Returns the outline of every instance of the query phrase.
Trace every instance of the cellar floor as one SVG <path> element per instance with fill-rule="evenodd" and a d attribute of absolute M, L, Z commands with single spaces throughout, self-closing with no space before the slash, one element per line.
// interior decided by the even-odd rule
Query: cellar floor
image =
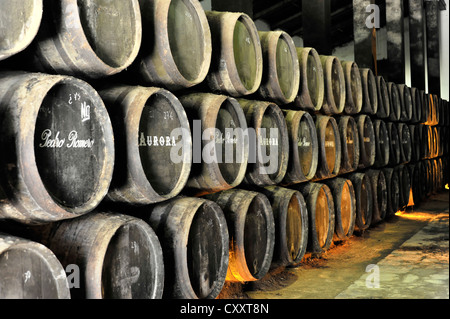
<path fill-rule="evenodd" d="M 356 233 L 347 241 L 333 244 L 332 248 L 320 257 L 307 254 L 299 267 L 272 269 L 263 279 L 253 283 L 241 284 L 227 283 L 219 298 L 236 299 L 370 299 L 449 299 L 449 190 L 445 191 L 434 195 L 416 207 L 411 207 L 361 234 Z"/>

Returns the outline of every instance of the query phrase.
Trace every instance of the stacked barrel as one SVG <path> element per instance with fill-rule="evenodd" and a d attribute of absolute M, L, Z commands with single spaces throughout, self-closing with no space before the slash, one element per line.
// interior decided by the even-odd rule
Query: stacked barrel
<path fill-rule="evenodd" d="M 341 61 L 338 57 L 321 55 L 313 48 L 299 48 L 285 31 L 259 31 L 249 15 L 236 12 L 204 11 L 197 0 L 91 1 L 56 0 L 0 2 L 0 16 L 0 68 L 0 197 L 0 298 L 218 298 L 226 282 L 260 281 L 274 267 L 300 267 L 307 253 L 316 256 L 328 251 L 334 242 L 351 239 L 355 231 L 361 233 L 409 205 L 416 205 L 448 183 L 448 141 L 449 112 L 448 101 L 404 85 L 392 83 L 351 61 Z"/>

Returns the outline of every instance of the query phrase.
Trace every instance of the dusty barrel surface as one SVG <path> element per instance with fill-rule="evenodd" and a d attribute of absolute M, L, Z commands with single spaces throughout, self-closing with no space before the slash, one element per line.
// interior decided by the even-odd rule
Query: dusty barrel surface
<path fill-rule="evenodd" d="M 214 91 L 225 93 L 235 97 L 252 94 L 258 89 L 261 83 L 263 71 L 263 65 L 262 50 L 260 40 L 257 29 L 252 19 L 247 15 L 243 13 L 209 11 L 205 11 L 211 31 L 212 43 L 212 51 L 211 66 L 206 79 L 209 87 Z"/>
<path fill-rule="evenodd" d="M 412 118 L 413 113 L 413 109 L 411 91 L 409 87 L 407 85 L 403 84 L 398 84 L 399 93 L 401 105 L 400 121 L 407 122 L 411 120 Z"/>
<path fill-rule="evenodd" d="M 315 111 L 320 111 L 322 107 L 324 95 L 324 79 L 323 70 L 319 54 L 314 48 L 302 48 L 296 47 L 300 68 L 300 85 L 298 95 L 293 103 L 297 107 L 301 108 L 302 110 Z"/>
<path fill-rule="evenodd" d="M 342 155 L 340 135 L 339 128 L 336 119 L 330 116 L 320 115 L 316 115 L 315 121 L 316 125 L 319 149 L 319 159 L 315 179 L 321 179 L 333 177 L 339 173 Z"/>
<path fill-rule="evenodd" d="M 371 118 L 367 115 L 362 114 L 358 116 L 355 120 L 356 120 L 359 134 L 360 150 L 360 159 L 359 168 L 366 168 L 372 166 L 375 162 L 376 156 L 375 133 L 373 125 Z"/>
<path fill-rule="evenodd" d="M 29 46 L 36 36 L 38 32 L 41 23 L 43 12 L 43 0 L 11 0 L 9 1 L 2 1 L 0 4 L 0 21 L 3 21 L 0 25 L 0 61 L 16 54 L 22 51 Z"/>
<path fill-rule="evenodd" d="M 78 218 L 42 226 L 41 231 L 37 232 L 41 242 L 54 252 L 65 268 L 76 264 L 79 268 L 79 287 L 74 286 L 71 290 L 72 298 L 80 299 L 157 299 L 162 297 L 164 278 L 164 267 L 161 247 L 158 237 L 149 225 L 141 219 L 119 213 L 101 212 L 95 212 Z"/>
<path fill-rule="evenodd" d="M 103 200 L 109 188 L 112 176 L 114 161 L 114 143 L 112 126 L 106 109 L 102 100 L 96 91 L 87 83 L 69 76 L 57 76 L 34 73 L 0 73 L 0 110 L 2 119 L 0 145 L 2 149 L 1 156 L 0 216 L 28 223 L 41 223 L 76 217 L 92 210 Z"/>
<path fill-rule="evenodd" d="M 137 72 L 144 81 L 153 85 L 175 90 L 191 87 L 202 82 L 206 77 L 211 64 L 212 48 L 211 32 L 205 12 L 198 0 L 157 0 L 155 1 L 139 1 L 142 18 L 142 35 L 143 39 L 140 52 L 136 60 Z"/>
<path fill-rule="evenodd" d="M 367 68 L 361 68 L 360 70 L 361 74 L 363 95 L 363 103 L 361 112 L 366 114 L 373 115 L 377 114 L 378 108 L 378 96 L 377 83 L 376 78 L 372 70 Z"/>
<path fill-rule="evenodd" d="M 0 299 L 71 299 L 65 270 L 53 252 L 43 245 L 39 243 L 0 232 Z"/>
<path fill-rule="evenodd" d="M 221 207 L 226 217 L 230 239 L 230 253 L 229 264 L 226 281 L 237 282 L 254 281 L 263 278 L 269 270 L 273 257 L 275 242 L 275 224 L 273 212 L 271 204 L 266 196 L 257 192 L 237 189 L 234 189 L 205 196 L 215 202 Z"/>
<path fill-rule="evenodd" d="M 327 56 L 321 55 L 320 58 L 322 63 L 324 78 L 324 87 L 325 85 L 324 98 L 321 112 L 328 115 L 340 114 L 344 111 L 346 99 L 346 85 L 345 76 L 341 62 L 336 56 Z"/>
<path fill-rule="evenodd" d="M 138 0 L 126 1 L 110 1 L 100 0 L 90 1 L 84 0 L 80 1 L 70 0 L 56 1 L 44 1 L 43 16 L 40 29 L 36 37 L 36 45 L 32 46 L 34 58 L 32 64 L 41 71 L 71 75 L 84 78 L 100 78 L 118 73 L 131 65 L 137 56 L 141 45 L 142 33 L 141 15 Z"/>
<path fill-rule="evenodd" d="M 388 82 L 387 84 L 389 92 L 390 102 L 390 111 L 389 120 L 394 121 L 399 121 L 401 116 L 401 112 L 402 110 L 401 105 L 400 94 L 399 89 L 396 83 L 392 82 Z"/>
<path fill-rule="evenodd" d="M 374 167 L 383 167 L 389 165 L 390 149 L 390 143 L 389 134 L 386 122 L 380 119 L 375 119 L 373 122 L 375 136 L 376 154 L 375 158 Z"/>
<path fill-rule="evenodd" d="M 371 183 L 369 177 L 366 173 L 360 172 L 349 174 L 349 178 L 353 184 L 355 189 L 356 199 L 356 212 L 357 210 L 355 226 L 358 230 L 362 231 L 367 230 L 370 226 L 372 222 L 373 214 L 373 192 Z"/>
<path fill-rule="evenodd" d="M 193 161 L 190 175 L 185 189 L 188 193 L 198 195 L 216 192 L 238 186 L 244 179 L 248 163 L 249 153 L 249 143 L 245 135 L 247 131 L 247 124 L 244 112 L 238 101 L 231 97 L 207 93 L 193 93 L 178 97 L 187 113 L 191 128 L 193 143 Z"/>
<path fill-rule="evenodd" d="M 345 79 L 346 95 L 344 112 L 349 115 L 354 114 L 360 113 L 363 105 L 363 92 L 362 87 L 361 76 L 359 68 L 355 61 L 342 61 L 341 63 L 343 68 Z"/>
<path fill-rule="evenodd" d="M 307 248 L 308 236 L 308 213 L 306 203 L 303 196 L 299 191 L 276 186 L 268 186 L 260 190 L 268 198 L 271 203 L 275 222 L 275 242 L 273 259 L 273 263 L 289 266 L 295 266 L 299 264 L 304 256 Z"/>
<path fill-rule="evenodd" d="M 283 112 L 276 104 L 270 102 L 239 99 L 238 101 L 242 107 L 246 116 L 247 121 L 249 141 L 249 163 L 244 180 L 245 183 L 259 186 L 263 186 L 279 184 L 283 179 L 286 173 L 289 159 L 289 139 L 287 127 Z"/>
<path fill-rule="evenodd" d="M 385 119 L 389 118 L 390 114 L 390 109 L 391 111 L 390 105 L 389 90 L 386 82 L 383 76 L 376 76 L 377 87 L 378 101 L 378 109 L 376 114 L 378 118 L 383 119 Z"/>
<path fill-rule="evenodd" d="M 373 202 L 372 206 L 373 208 L 372 221 L 371 223 L 372 225 L 381 221 L 385 219 L 387 210 L 388 193 L 387 188 L 387 184 L 385 175 L 382 170 L 378 169 L 370 169 L 366 171 L 366 173 L 370 180 L 372 187 Z"/>
<path fill-rule="evenodd" d="M 323 253 L 329 249 L 333 240 L 335 228 L 335 210 L 332 192 L 326 184 L 320 183 L 306 183 L 298 185 L 297 187 L 303 195 L 307 204 L 309 225 L 309 233 L 307 249 L 308 252 L 317 253 Z"/>
<path fill-rule="evenodd" d="M 398 127 L 396 123 L 394 122 L 387 122 L 387 126 L 390 144 L 388 145 L 390 146 L 389 153 L 389 163 L 387 163 L 391 166 L 394 166 L 399 164 L 401 160 L 401 144 L 400 138 L 397 127 Z"/>
<path fill-rule="evenodd" d="M 360 157 L 360 153 L 359 132 L 355 118 L 351 116 L 342 116 L 338 118 L 338 123 L 341 141 L 342 150 L 340 170 L 339 169 L 339 174 L 342 174 L 354 171 L 358 168 Z"/>
<path fill-rule="evenodd" d="M 279 104 L 287 104 L 293 102 L 297 95 L 299 90 L 300 80 L 300 70 L 296 47 L 290 35 L 283 31 L 273 31 L 263 32 L 259 32 L 263 55 L 263 72 L 262 81 L 257 93 L 262 98 L 266 100 L 270 100 Z"/>
<path fill-rule="evenodd" d="M 289 185 L 306 181 L 313 179 L 316 173 L 318 164 L 319 150 L 316 127 L 313 118 L 309 113 L 302 111 L 285 110 L 285 118 L 288 130 L 290 147 L 290 151 L 287 171 L 281 184 L 285 185 Z"/>
<path fill-rule="evenodd" d="M 192 140 L 189 121 L 182 105 L 172 93 L 164 89 L 151 87 L 118 85 L 108 87 L 101 90 L 99 92 L 105 103 L 111 118 L 115 135 L 116 153 L 115 168 L 111 185 L 108 194 L 108 198 L 114 201 L 136 204 L 149 204 L 169 199 L 179 194 L 187 182 L 191 168 L 192 154 Z"/>
<path fill-rule="evenodd" d="M 353 235 L 356 219 L 356 196 L 353 184 L 350 179 L 337 177 L 327 181 L 326 182 L 332 192 L 335 210 L 335 229 L 334 240 L 347 240 Z"/>
<path fill-rule="evenodd" d="M 149 207 L 149 211 L 144 213 L 142 217 L 152 226 L 158 236 L 163 250 L 165 277 L 163 298 L 198 299 L 213 299 L 217 297 L 222 289 L 225 281 L 229 260 L 229 234 L 225 217 L 223 211 L 216 203 L 200 198 L 180 197 L 154 205 Z"/>
<path fill-rule="evenodd" d="M 411 133 L 409 129 L 409 126 L 405 123 L 398 123 L 398 132 L 400 140 L 400 163 L 407 163 L 411 161 L 412 153 L 412 144 Z"/>
<path fill-rule="evenodd" d="M 394 168 L 383 168 L 382 170 L 384 174 L 386 179 L 387 191 L 387 198 L 388 196 L 387 205 L 386 217 L 392 217 L 397 212 L 399 208 L 400 194 L 399 188 L 400 184 L 398 173 Z"/>

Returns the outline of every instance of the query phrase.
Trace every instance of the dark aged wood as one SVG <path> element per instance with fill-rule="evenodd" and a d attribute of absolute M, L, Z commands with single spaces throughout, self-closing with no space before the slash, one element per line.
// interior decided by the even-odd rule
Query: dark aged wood
<path fill-rule="evenodd" d="M 308 213 L 306 203 L 302 194 L 298 191 L 277 186 L 267 186 L 260 191 L 267 196 L 272 206 L 275 224 L 275 244 L 272 265 L 296 266 L 300 263 L 304 256 L 306 251 L 308 239 Z"/>
<path fill-rule="evenodd" d="M 269 270 L 273 256 L 275 241 L 275 222 L 272 207 L 267 197 L 261 193 L 257 192 L 237 189 L 233 189 L 205 196 L 207 198 L 216 202 L 223 210 L 227 221 L 230 239 L 230 254 L 228 271 L 226 281 L 237 282 L 255 281 L 264 277 Z"/>
<path fill-rule="evenodd" d="M 370 169 L 366 171 L 366 174 L 369 178 L 372 186 L 372 190 L 373 202 L 372 204 L 373 210 L 371 226 L 384 220 L 386 216 L 387 208 L 388 195 L 386 178 L 384 172 L 380 169 Z"/>
<path fill-rule="evenodd" d="M 353 184 L 350 179 L 338 177 L 325 181 L 325 182 L 330 188 L 333 198 L 335 210 L 335 227 L 334 240 L 337 241 L 349 239 L 353 234 L 356 220 L 356 196 Z"/>
<path fill-rule="evenodd" d="M 320 111 L 322 108 L 324 96 L 324 76 L 319 53 L 313 48 L 302 48 L 296 47 L 300 68 L 300 85 L 298 94 L 293 103 L 294 106 L 306 111 Z"/>
<path fill-rule="evenodd" d="M 249 162 L 244 180 L 246 184 L 261 186 L 275 185 L 280 183 L 283 179 L 286 173 L 289 159 L 289 137 L 286 122 L 282 110 L 275 104 L 271 102 L 237 99 L 242 107 L 247 119 L 247 125 L 249 129 Z"/>
<path fill-rule="evenodd" d="M 418 162 L 416 163 L 412 163 L 408 164 L 408 168 L 411 180 L 412 197 L 413 205 L 416 206 L 422 201 L 421 188 L 422 188 L 421 184 L 425 182 L 421 180 L 421 171 L 420 165 L 423 164 Z"/>
<path fill-rule="evenodd" d="M 108 194 L 108 198 L 113 201 L 134 204 L 151 204 L 172 198 L 179 194 L 187 183 L 192 163 L 192 138 L 188 119 L 183 107 L 177 97 L 165 89 L 150 87 L 118 85 L 102 88 L 99 92 L 105 103 L 111 118 L 115 135 L 116 155 L 115 166 L 113 178 Z"/>
<path fill-rule="evenodd" d="M 319 155 L 319 159 L 316 174 L 313 180 L 319 180 L 336 176 L 339 172 L 341 164 L 342 154 L 342 148 L 339 128 L 336 120 L 334 117 L 323 115 L 315 115 L 315 121 L 318 139 Z"/>
<path fill-rule="evenodd" d="M 35 37 L 40 27 L 43 11 L 43 0 L 9 0 L 9 1 L 0 1 L 0 35 L 0 61 L 16 54 L 22 51 L 29 46 Z"/>
<path fill-rule="evenodd" d="M 70 292 L 67 283 L 66 271 L 51 250 L 39 243 L 0 232 L 0 299 L 71 299 Z"/>
<path fill-rule="evenodd" d="M 359 165 L 360 157 L 360 152 L 359 131 L 354 117 L 346 115 L 344 115 L 337 118 L 338 122 L 342 149 L 341 163 L 339 171 L 339 175 L 357 170 Z"/>
<path fill-rule="evenodd" d="M 373 123 L 369 115 L 361 114 L 355 118 L 357 124 L 359 136 L 360 150 L 360 159 L 359 168 L 367 168 L 371 166 L 375 163 L 376 155 L 376 148 L 375 141 L 376 141 L 374 128 Z"/>
<path fill-rule="evenodd" d="M 380 119 L 374 119 L 373 124 L 375 136 L 375 161 L 373 165 L 376 168 L 380 168 L 388 165 L 390 156 L 390 144 L 389 133 L 386 122 Z"/>
<path fill-rule="evenodd" d="M 210 28 L 204 11 L 199 1 L 195 0 L 158 0 L 154 1 L 139 1 L 142 17 L 142 34 L 143 40 L 140 52 L 135 64 L 142 80 L 156 86 L 162 86 L 174 90 L 191 87 L 203 81 L 207 74 L 210 66 L 212 49 Z"/>
<path fill-rule="evenodd" d="M 369 115 L 373 115 L 377 114 L 378 108 L 378 96 L 377 83 L 376 78 L 372 70 L 367 68 L 360 68 L 362 84 L 363 96 L 363 104 L 361 112 Z"/>
<path fill-rule="evenodd" d="M 401 112 L 401 106 L 400 93 L 397 84 L 393 82 L 388 82 L 387 84 L 389 92 L 390 100 L 390 111 L 389 120 L 394 121 L 398 121 L 400 120 Z"/>
<path fill-rule="evenodd" d="M 307 249 L 308 252 L 321 254 L 330 248 L 333 239 L 335 228 L 335 210 L 332 193 L 330 189 L 326 184 L 318 183 L 304 183 L 297 186 L 296 187 L 303 195 L 307 204 L 309 225 L 309 233 Z"/>
<path fill-rule="evenodd" d="M 91 299 L 157 299 L 162 298 L 164 278 L 164 267 L 162 251 L 158 237 L 149 225 L 141 219 L 120 213 L 110 212 L 94 212 L 77 218 L 45 225 L 39 233 L 40 241 L 54 252 L 65 268 L 71 265 L 78 265 L 80 272 L 80 288 L 75 287 L 71 289 L 72 298 Z"/>
<path fill-rule="evenodd" d="M 317 137 L 317 133 L 314 121 L 312 117 L 309 113 L 302 111 L 284 110 L 285 117 L 288 130 L 290 147 L 288 166 L 287 171 L 283 180 L 280 184 L 285 185 L 291 185 L 297 183 L 304 182 L 313 179 L 317 171 L 319 152 L 319 146 Z"/>
<path fill-rule="evenodd" d="M 193 162 L 190 176 L 185 189 L 186 193 L 198 195 L 211 193 L 235 187 L 239 185 L 244 179 L 248 163 L 249 151 L 249 142 L 245 135 L 247 131 L 247 123 L 243 109 L 235 98 L 208 93 L 192 93 L 178 97 L 186 111 L 191 127 L 193 142 Z M 233 130 L 228 137 L 229 130 Z"/>
<path fill-rule="evenodd" d="M 408 204 L 410 195 L 411 183 L 410 175 L 406 165 L 400 164 L 402 165 L 399 165 L 394 168 L 397 172 L 399 177 L 399 208 L 401 209 L 405 208 Z"/>
<path fill-rule="evenodd" d="M 363 96 L 361 76 L 359 68 L 355 61 L 343 61 L 341 62 L 345 77 L 346 95 L 344 112 L 349 115 L 356 114 L 360 113 L 362 108 L 363 102 Z"/>
<path fill-rule="evenodd" d="M 79 1 L 71 0 L 49 0 L 44 2 L 44 11 L 40 29 L 36 37 L 35 45 L 30 48 L 29 54 L 33 56 L 33 65 L 40 71 L 62 74 L 66 74 L 84 78 L 100 78 L 119 73 L 132 64 L 136 57 L 141 46 L 142 34 L 141 18 L 138 0 L 125 1 L 117 0 L 113 1 L 101 0 L 90 1 L 86 0 Z"/>
<path fill-rule="evenodd" d="M 399 93 L 401 105 L 401 110 L 400 121 L 407 122 L 411 120 L 413 115 L 411 90 L 410 89 L 407 85 L 403 84 L 398 84 Z"/>
<path fill-rule="evenodd" d="M 256 95 L 265 100 L 269 100 L 281 105 L 293 102 L 298 94 L 300 82 L 300 70 L 296 47 L 290 35 L 283 31 L 270 31 L 266 32 L 258 31 L 260 38 L 263 55 L 263 72 L 261 84 Z"/>
<path fill-rule="evenodd" d="M 163 298 L 200 299 L 213 299 L 217 297 L 222 289 L 226 278 L 229 261 L 229 236 L 226 219 L 222 210 L 216 203 L 202 198 L 180 197 L 148 207 L 141 217 L 149 223 L 158 235 L 163 249 L 165 276 L 164 291 Z"/>
<path fill-rule="evenodd" d="M 416 124 L 420 122 L 422 117 L 422 111 L 423 107 L 422 104 L 422 100 L 419 89 L 413 87 L 409 90 L 411 91 L 412 107 L 412 114 L 411 121 L 410 121 L 412 124 Z"/>
<path fill-rule="evenodd" d="M 389 139 L 390 143 L 389 144 L 390 147 L 389 152 L 389 161 L 388 165 L 392 167 L 399 164 L 401 160 L 401 144 L 397 123 L 393 122 L 387 122 L 387 127 Z"/>
<path fill-rule="evenodd" d="M 423 124 L 427 121 L 429 109 L 429 100 L 427 94 L 424 90 L 419 90 L 420 98 L 421 96 L 422 110 L 422 114 L 419 123 Z"/>
<path fill-rule="evenodd" d="M 357 172 L 349 175 L 349 178 L 352 182 L 354 186 L 356 197 L 356 212 L 357 210 L 355 228 L 360 231 L 364 231 L 368 229 L 372 223 L 373 213 L 373 192 L 371 183 L 369 177 L 363 172 Z"/>
<path fill-rule="evenodd" d="M 405 164 L 411 161 L 412 153 L 412 146 L 411 133 L 409 129 L 409 126 L 405 123 L 398 123 L 398 130 L 400 141 L 400 163 Z"/>
<path fill-rule="evenodd" d="M 247 95 L 254 93 L 259 87 L 262 81 L 263 67 L 263 63 L 262 50 L 258 31 L 253 21 L 248 15 L 238 12 L 229 12 L 207 11 L 206 13 L 211 31 L 212 41 L 212 55 L 211 66 L 207 76 L 206 81 L 210 89 L 219 93 L 227 94 L 235 97 Z"/>
<path fill-rule="evenodd" d="M 329 115 L 337 114 L 341 114 L 344 110 L 346 101 L 346 84 L 345 77 L 342 65 L 340 60 L 335 56 L 330 56 L 320 55 L 320 57 L 323 69 L 324 79 L 324 85 L 325 87 L 323 104 L 321 109 L 322 113 Z"/>
<path fill-rule="evenodd" d="M 111 181 L 114 162 L 114 144 L 112 126 L 104 104 L 97 92 L 86 82 L 67 76 L 57 76 L 35 73 L 0 73 L 0 110 L 2 122 L 1 126 L 2 134 L 0 140 L 1 156 L 0 218 L 8 218 L 27 223 L 43 223 L 76 217 L 94 209 L 106 195 Z"/>
<path fill-rule="evenodd" d="M 411 162 L 417 162 L 421 160 L 421 147 L 422 149 L 421 142 L 421 132 L 420 128 L 418 124 L 411 124 L 407 127 L 409 127 L 411 139 L 411 146 L 412 150 L 411 157 Z"/>
<path fill-rule="evenodd" d="M 390 105 L 390 101 L 389 90 L 386 82 L 383 76 L 377 75 L 379 76 L 376 76 L 377 87 L 378 101 L 378 109 L 376 115 L 376 116 L 381 119 L 385 119 L 389 118 L 391 109 Z"/>
<path fill-rule="evenodd" d="M 387 188 L 387 194 L 388 198 L 387 205 L 387 209 L 385 218 L 392 217 L 398 211 L 399 207 L 400 194 L 399 189 L 399 179 L 398 172 L 392 168 L 386 168 L 381 169 L 385 175 Z"/>

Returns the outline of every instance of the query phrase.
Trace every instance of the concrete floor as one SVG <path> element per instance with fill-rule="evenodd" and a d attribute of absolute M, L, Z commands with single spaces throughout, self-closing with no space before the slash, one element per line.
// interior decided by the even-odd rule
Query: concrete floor
<path fill-rule="evenodd" d="M 224 298 L 276 299 L 367 299 L 371 298 L 382 299 L 449 299 L 449 192 L 445 191 L 432 197 L 426 201 L 371 228 L 363 234 L 356 234 L 348 241 L 335 245 L 327 252 L 319 257 L 307 256 L 298 268 L 272 270 L 262 280 L 239 287 L 229 286 L 225 289 Z"/>

